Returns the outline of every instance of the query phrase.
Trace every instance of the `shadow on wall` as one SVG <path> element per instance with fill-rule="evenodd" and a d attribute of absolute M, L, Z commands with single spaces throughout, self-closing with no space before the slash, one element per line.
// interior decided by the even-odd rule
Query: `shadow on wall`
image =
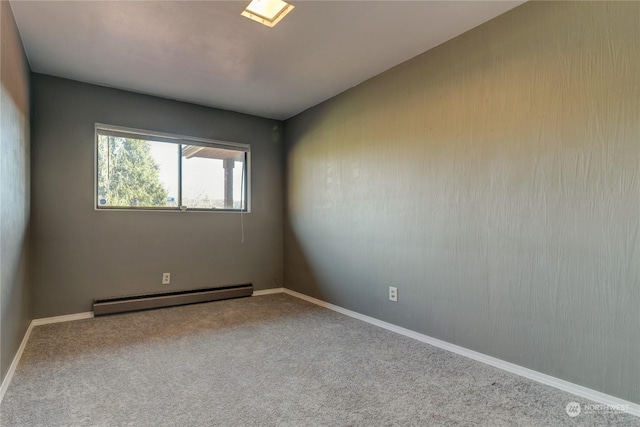
<path fill-rule="evenodd" d="M 284 225 L 285 231 L 285 249 L 284 258 L 285 265 L 296 266 L 296 268 L 285 269 L 284 286 L 288 289 L 294 290 L 324 301 L 328 301 L 325 293 L 317 275 L 309 262 L 305 251 L 301 245 L 289 221 L 286 221 Z"/>

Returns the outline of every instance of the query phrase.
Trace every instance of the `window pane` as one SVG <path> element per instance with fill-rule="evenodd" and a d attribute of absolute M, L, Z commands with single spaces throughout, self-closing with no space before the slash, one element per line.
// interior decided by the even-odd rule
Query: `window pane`
<path fill-rule="evenodd" d="M 178 155 L 179 145 L 171 144 L 114 136 L 98 135 L 98 165 L 97 169 L 98 179 L 98 207 L 178 207 Z"/>
<path fill-rule="evenodd" d="M 190 141 L 189 137 L 151 132 L 107 126 L 103 128 L 96 126 L 97 175 L 96 202 L 98 208 L 148 208 L 177 210 L 183 206 L 189 209 L 247 210 L 247 165 L 249 146 L 210 140 L 199 140 L 192 145 L 183 143 Z"/>
<path fill-rule="evenodd" d="M 182 204 L 189 208 L 212 209 L 245 209 L 243 199 L 246 199 L 244 178 L 245 156 L 245 151 L 209 147 L 183 145 L 182 153 L 183 157 L 182 170 Z"/>
<path fill-rule="evenodd" d="M 233 172 L 233 191 L 234 209 L 246 209 L 245 202 L 247 198 L 245 193 L 247 188 L 245 181 L 246 177 L 245 163 L 244 163 L 246 156 L 243 155 L 243 159 L 239 161 L 235 161 L 235 166 Z"/>

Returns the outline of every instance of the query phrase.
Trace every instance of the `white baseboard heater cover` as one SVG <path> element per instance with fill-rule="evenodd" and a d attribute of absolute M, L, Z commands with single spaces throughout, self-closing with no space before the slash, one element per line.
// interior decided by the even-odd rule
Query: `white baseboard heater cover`
<path fill-rule="evenodd" d="M 94 316 L 166 307 L 180 305 L 215 301 L 219 300 L 251 296 L 253 292 L 253 288 L 252 283 L 214 288 L 205 288 L 180 291 L 129 296 L 99 299 L 94 299 L 93 308 Z"/>

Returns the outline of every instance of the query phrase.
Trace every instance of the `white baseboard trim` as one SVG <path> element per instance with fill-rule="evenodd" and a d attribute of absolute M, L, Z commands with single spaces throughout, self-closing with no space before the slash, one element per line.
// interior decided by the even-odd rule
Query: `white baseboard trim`
<path fill-rule="evenodd" d="M 33 319 L 30 323 L 16 354 L 0 387 L 0 405 L 8 388 L 21 358 L 32 331 L 35 326 L 69 321 L 92 318 L 93 316 L 93 311 L 52 317 L 47 318 Z"/>
<path fill-rule="evenodd" d="M 253 296 L 259 296 L 273 294 L 279 293 L 283 293 L 285 292 L 285 288 L 281 287 L 279 288 L 274 288 L 262 290 L 254 291 L 252 295 Z"/>
<path fill-rule="evenodd" d="M 469 358 L 495 367 L 506 371 L 561 390 L 600 404 L 611 405 L 616 408 L 624 408 L 624 412 L 640 417 L 640 404 L 634 403 L 545 374 L 456 345 L 404 328 L 361 314 L 291 290 L 283 288 L 283 292 L 287 294 L 317 305 L 346 315 L 397 333 Z"/>
<path fill-rule="evenodd" d="M 18 365 L 27 343 L 33 328 L 33 320 L 29 325 L 21 343 L 15 356 L 0 387 L 0 405 L 8 388 L 11 382 L 13 376 Z"/>
<path fill-rule="evenodd" d="M 92 318 L 94 317 L 93 312 L 81 312 L 83 313 L 78 313 L 66 315 L 57 316 L 53 317 L 41 318 L 32 320 L 32 325 L 36 326 L 48 324 L 79 320 Z"/>

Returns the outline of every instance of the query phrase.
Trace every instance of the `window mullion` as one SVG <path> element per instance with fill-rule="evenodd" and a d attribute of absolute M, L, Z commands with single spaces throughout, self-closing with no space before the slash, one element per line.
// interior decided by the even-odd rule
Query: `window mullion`
<path fill-rule="evenodd" d="M 181 209 L 183 205 L 182 200 L 182 161 L 183 155 L 182 157 L 183 148 L 182 144 L 178 144 L 178 199 L 178 209 Z"/>

